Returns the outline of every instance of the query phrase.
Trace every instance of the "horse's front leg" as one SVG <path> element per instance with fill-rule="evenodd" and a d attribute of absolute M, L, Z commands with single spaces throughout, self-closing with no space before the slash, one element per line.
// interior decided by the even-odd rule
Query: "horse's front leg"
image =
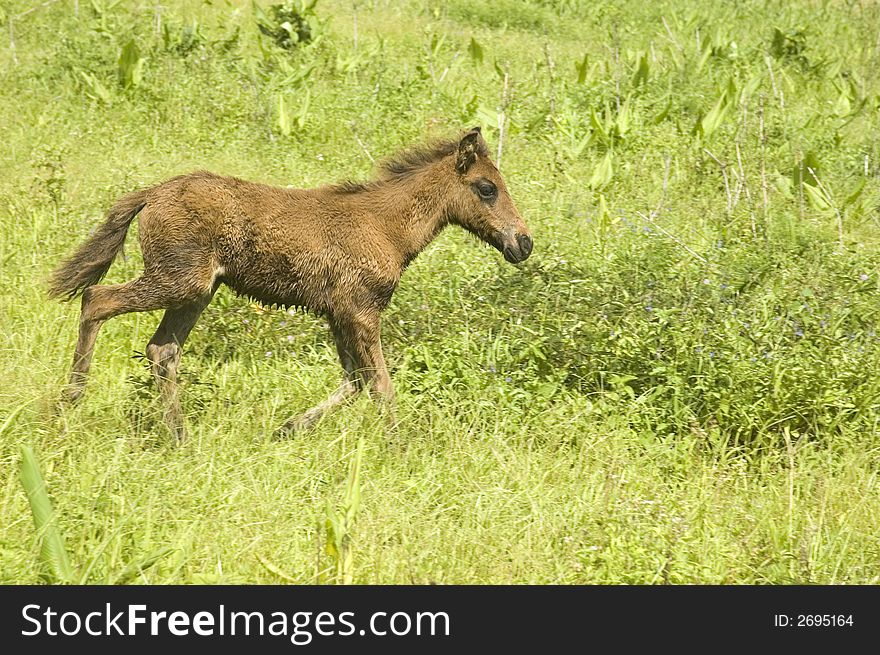
<path fill-rule="evenodd" d="M 349 400 L 364 388 L 368 389 L 373 397 L 380 403 L 391 425 L 395 425 L 394 391 L 381 348 L 379 312 L 365 315 L 359 314 L 331 319 L 331 328 L 339 356 L 345 372 L 343 383 L 329 398 L 308 410 L 300 416 L 289 420 L 282 426 L 280 433 L 286 434 L 310 428 L 328 411 Z"/>
<path fill-rule="evenodd" d="M 370 334 L 370 338 L 364 341 L 364 353 L 363 357 L 364 363 L 361 373 L 367 387 L 372 397 L 376 400 L 384 414 L 391 428 L 396 427 L 396 406 L 394 388 L 387 368 L 382 350 L 378 324 L 377 323 L 375 332 Z"/>
<path fill-rule="evenodd" d="M 353 333 L 347 323 L 330 319 L 331 330 L 340 360 L 344 370 L 344 376 L 342 384 L 325 400 L 311 408 L 299 416 L 288 419 L 279 430 L 280 435 L 286 436 L 298 431 L 303 431 L 312 427 L 328 411 L 348 401 L 362 389 L 362 382 L 358 375 L 360 365 L 356 356 L 356 351 L 351 345 L 354 340 Z"/>

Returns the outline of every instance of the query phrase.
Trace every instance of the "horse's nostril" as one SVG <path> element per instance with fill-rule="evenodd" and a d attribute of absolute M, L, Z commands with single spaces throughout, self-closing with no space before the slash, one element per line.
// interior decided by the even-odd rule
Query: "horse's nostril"
<path fill-rule="evenodd" d="M 533 241 L 529 235 L 519 235 L 517 238 L 518 242 L 523 258 L 524 259 L 528 257 L 531 254 L 533 246 Z"/>

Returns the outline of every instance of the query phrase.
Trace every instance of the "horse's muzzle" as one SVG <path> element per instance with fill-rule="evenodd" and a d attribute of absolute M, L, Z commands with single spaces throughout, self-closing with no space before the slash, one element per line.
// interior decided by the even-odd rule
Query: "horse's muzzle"
<path fill-rule="evenodd" d="M 510 238 L 505 238 L 502 253 L 507 262 L 517 264 L 527 259 L 531 254 L 533 247 L 533 242 L 530 236 L 526 234 L 520 234 Z"/>

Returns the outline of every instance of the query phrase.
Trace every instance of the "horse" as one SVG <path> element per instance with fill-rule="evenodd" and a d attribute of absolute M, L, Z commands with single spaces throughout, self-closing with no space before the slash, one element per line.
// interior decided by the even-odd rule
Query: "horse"
<path fill-rule="evenodd" d="M 64 394 L 64 401 L 76 402 L 83 393 L 98 332 L 105 321 L 125 313 L 165 309 L 164 316 L 145 350 L 163 402 L 165 422 L 179 443 L 185 439 L 186 431 L 178 393 L 177 372 L 184 343 L 221 283 L 265 305 L 303 308 L 327 319 L 344 373 L 342 385 L 327 399 L 281 425 L 280 432 L 286 435 L 311 427 L 328 411 L 365 390 L 393 415 L 394 392 L 383 354 L 380 336 L 380 314 L 388 305 L 405 269 L 447 225 L 458 225 L 500 251 L 506 261 L 516 265 L 530 257 L 533 239 L 491 157 L 479 126 L 452 139 L 406 150 L 382 164 L 378 175 L 368 182 L 346 182 L 307 189 L 281 188 L 201 171 L 183 175 L 122 197 L 109 212 L 104 223 L 50 277 L 49 296 L 69 300 L 81 294 L 81 313 L 71 375 Z M 144 270 L 139 278 L 120 284 L 99 285 L 123 246 L 129 226 L 137 215 Z"/>

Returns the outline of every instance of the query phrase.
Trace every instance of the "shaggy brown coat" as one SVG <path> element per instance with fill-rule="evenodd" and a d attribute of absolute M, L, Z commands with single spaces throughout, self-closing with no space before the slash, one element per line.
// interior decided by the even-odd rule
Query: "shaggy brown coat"
<path fill-rule="evenodd" d="M 348 399 L 363 387 L 390 404 L 394 395 L 380 344 L 380 312 L 387 306 L 405 268 L 447 224 L 458 224 L 500 250 L 509 262 L 518 263 L 531 254 L 532 239 L 490 157 L 478 127 L 458 139 L 406 152 L 385 164 L 378 179 L 363 184 L 348 183 L 311 189 L 286 189 L 203 172 L 176 177 L 158 185 L 121 198 L 92 237 L 53 273 L 50 295 L 71 298 L 82 292 L 82 314 L 67 399 L 74 401 L 82 394 L 97 334 L 104 321 L 130 311 L 167 310 L 146 351 L 165 403 L 165 420 L 180 440 L 186 435 L 175 381 L 182 345 L 220 283 L 265 304 L 302 307 L 327 316 L 345 374 L 342 386 L 327 400 L 283 425 L 286 432 L 311 426 L 328 409 Z M 123 284 L 97 285 L 122 247 L 128 227 L 137 214 L 145 269 L 141 277 Z"/>

